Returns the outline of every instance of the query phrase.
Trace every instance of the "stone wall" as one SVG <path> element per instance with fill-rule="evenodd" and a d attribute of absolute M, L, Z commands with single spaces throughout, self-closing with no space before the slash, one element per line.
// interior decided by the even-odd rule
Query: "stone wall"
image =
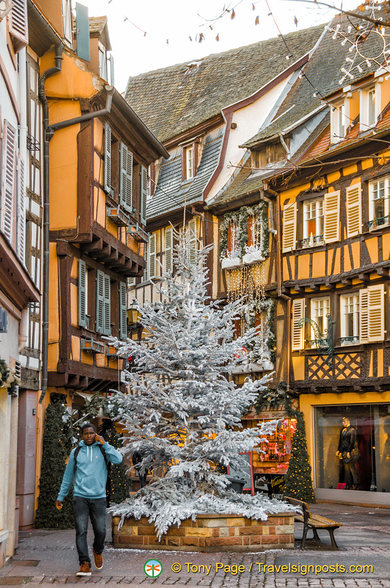
<path fill-rule="evenodd" d="M 280 513 L 276 515 L 269 515 L 268 520 L 264 521 L 247 519 L 236 515 L 198 515 L 196 521 L 187 519 L 178 527 L 174 526 L 169 529 L 167 534 L 161 538 L 161 543 L 157 540 L 153 526 L 144 517 L 137 521 L 133 518 L 127 519 L 121 529 L 118 532 L 119 517 L 113 517 L 112 521 L 113 529 L 113 547 L 135 549 L 157 549 L 187 551 L 261 551 L 269 549 L 294 547 L 294 513 Z"/>

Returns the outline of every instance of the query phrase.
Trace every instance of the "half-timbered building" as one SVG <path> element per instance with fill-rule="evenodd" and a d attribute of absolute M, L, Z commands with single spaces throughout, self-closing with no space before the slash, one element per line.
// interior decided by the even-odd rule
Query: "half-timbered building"
<path fill-rule="evenodd" d="M 282 221 L 280 278 L 281 290 L 287 309 L 287 321 L 278 345 L 286 368 L 290 389 L 299 395 L 300 407 L 305 416 L 308 444 L 316 494 L 320 498 L 346 501 L 388 504 L 390 476 L 389 446 L 390 382 L 388 349 L 389 315 L 389 296 L 388 287 L 390 243 L 388 197 L 390 171 L 388 144 L 390 129 L 388 110 L 390 88 L 385 71 L 368 65 L 348 86 L 334 89 L 326 98 L 329 109 L 329 120 L 313 143 L 303 154 L 293 172 L 282 173 L 268 184 L 278 193 Z M 347 479 L 339 454 L 340 431 L 350 425 L 357 433 L 356 458 L 353 462 L 353 479 Z"/>

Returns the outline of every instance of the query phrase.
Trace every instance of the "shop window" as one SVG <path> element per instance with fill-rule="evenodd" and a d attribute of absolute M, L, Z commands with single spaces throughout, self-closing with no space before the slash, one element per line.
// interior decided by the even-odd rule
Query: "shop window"
<path fill-rule="evenodd" d="M 352 294 L 344 295 L 340 297 L 340 318 L 341 322 L 340 337 L 340 343 L 343 344 L 357 343 L 359 340 L 359 293 L 354 293 Z"/>
<path fill-rule="evenodd" d="M 303 209 L 304 220 L 303 225 L 303 236 L 302 247 L 311 247 L 315 245 L 321 245 L 324 241 L 324 198 L 319 198 L 304 202 Z"/>
<path fill-rule="evenodd" d="M 292 442 L 293 436 L 296 430 L 296 420 L 287 418 L 278 419 L 277 425 L 272 434 L 267 436 L 267 441 L 260 445 L 261 452 L 253 451 L 253 461 L 254 473 L 260 475 L 284 475 L 288 469 L 288 463 L 291 456 Z"/>
<path fill-rule="evenodd" d="M 312 337 L 310 342 L 313 347 L 318 347 L 322 345 L 322 340 L 326 338 L 328 326 L 328 321 L 327 316 L 330 312 L 330 297 L 324 297 L 322 298 L 315 298 L 311 300 L 311 320 L 315 323 L 311 325 L 311 333 Z"/>
<path fill-rule="evenodd" d="M 377 180 L 369 182 L 369 220 L 368 225 L 370 229 L 380 228 L 389 224 L 389 210 L 390 188 L 390 176 L 384 176 Z"/>
<path fill-rule="evenodd" d="M 390 492 L 390 404 L 353 404 L 347 405 L 319 407 L 315 409 L 315 428 L 316 450 L 314 463 L 316 487 L 325 489 L 354 490 L 377 492 Z M 350 449 L 347 442 L 356 439 L 354 456 L 348 463 L 348 459 L 343 458 L 343 450 Z M 344 439 L 344 447 L 340 447 L 340 439 L 342 435 Z"/>

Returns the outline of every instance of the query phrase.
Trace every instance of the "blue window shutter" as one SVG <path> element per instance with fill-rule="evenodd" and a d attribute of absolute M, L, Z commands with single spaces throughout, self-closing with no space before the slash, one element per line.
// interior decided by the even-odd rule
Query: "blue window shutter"
<path fill-rule="evenodd" d="M 133 155 L 124 143 L 120 143 L 120 203 L 128 212 L 133 212 L 132 207 L 132 181 L 133 159 Z"/>
<path fill-rule="evenodd" d="M 96 282 L 96 331 L 100 333 L 104 333 L 105 328 L 104 319 L 104 308 L 105 298 L 104 273 L 98 270 L 97 269 Z"/>
<path fill-rule="evenodd" d="M 82 4 L 76 3 L 76 29 L 77 51 L 77 56 L 84 60 L 90 61 L 90 40 L 89 25 L 88 8 Z"/>
<path fill-rule="evenodd" d="M 111 335 L 111 314 L 110 293 L 111 285 L 110 281 L 110 277 L 104 274 L 104 331 L 103 331 L 105 335 Z"/>
<path fill-rule="evenodd" d="M 146 207 L 148 195 L 148 171 L 145 166 L 141 166 L 141 192 L 140 215 L 140 219 L 142 224 L 146 224 Z"/>
<path fill-rule="evenodd" d="M 120 323 L 120 339 L 125 340 L 127 339 L 127 284 L 124 282 L 120 282 L 119 287 L 119 301 Z"/>
<path fill-rule="evenodd" d="M 78 279 L 78 291 L 79 313 L 79 326 L 86 327 L 86 266 L 85 261 L 80 259 L 78 265 L 78 272 L 79 270 Z"/>

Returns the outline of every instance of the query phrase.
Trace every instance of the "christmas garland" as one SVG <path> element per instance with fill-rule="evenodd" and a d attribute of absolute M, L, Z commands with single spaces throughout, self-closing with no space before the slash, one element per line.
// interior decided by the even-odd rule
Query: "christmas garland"
<path fill-rule="evenodd" d="M 248 206 L 242 207 L 237 211 L 226 213 L 223 217 L 221 225 L 220 244 L 220 256 L 222 260 L 228 256 L 228 230 L 231 223 L 237 224 L 238 229 L 238 252 L 240 256 L 244 255 L 248 239 L 248 221 L 250 216 L 259 216 L 262 223 L 262 232 L 261 253 L 263 257 L 267 256 L 269 252 L 268 212 L 267 204 L 262 200 L 259 204 L 252 206 Z"/>

